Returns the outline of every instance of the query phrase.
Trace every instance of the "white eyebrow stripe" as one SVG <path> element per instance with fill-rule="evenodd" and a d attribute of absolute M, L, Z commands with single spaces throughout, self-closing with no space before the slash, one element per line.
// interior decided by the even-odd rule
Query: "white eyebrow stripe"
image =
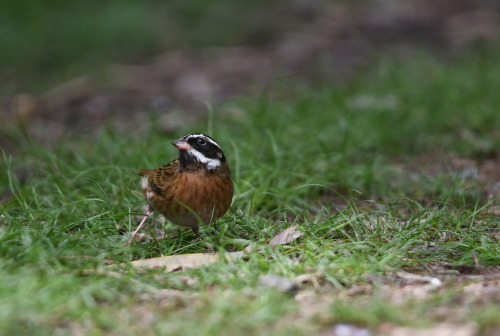
<path fill-rule="evenodd" d="M 218 147 L 220 150 L 220 148 L 219 144 L 212 139 L 205 135 L 200 133 L 196 133 L 194 134 L 190 134 L 186 139 L 186 141 L 191 138 L 196 138 L 201 137 L 205 139 L 207 141 Z"/>
<path fill-rule="evenodd" d="M 206 157 L 201 153 L 193 148 L 187 150 L 188 153 L 195 157 L 198 161 L 207 165 L 208 170 L 213 170 L 217 168 L 221 165 L 221 163 L 219 159 L 211 159 Z"/>

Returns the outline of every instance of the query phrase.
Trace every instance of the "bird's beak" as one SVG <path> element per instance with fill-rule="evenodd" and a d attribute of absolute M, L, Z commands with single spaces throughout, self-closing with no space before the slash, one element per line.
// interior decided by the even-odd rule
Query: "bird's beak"
<path fill-rule="evenodd" d="M 173 141 L 172 144 L 174 146 L 180 150 L 188 150 L 192 148 L 183 138 L 180 138 L 180 139 Z"/>

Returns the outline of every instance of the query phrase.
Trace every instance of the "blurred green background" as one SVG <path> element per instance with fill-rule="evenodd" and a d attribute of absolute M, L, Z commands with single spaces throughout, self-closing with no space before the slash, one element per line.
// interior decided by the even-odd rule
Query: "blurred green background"
<path fill-rule="evenodd" d="M 3 96 L 14 93 L 19 90 L 32 90 L 37 91 L 46 89 L 48 85 L 101 68 L 112 62 L 123 62 L 138 63 L 162 51 L 184 48 L 194 48 L 210 46 L 223 46 L 256 42 L 261 43 L 270 38 L 267 34 L 266 27 L 275 24 L 266 12 L 280 3 L 280 1 L 234 1 L 226 0 L 204 1 L 133 1 L 129 0 L 100 2 L 96 1 L 25 1 L 5 0 L 0 3 L 0 75 L 4 84 L 0 90 Z M 281 2 L 281 6 L 287 6 L 286 2 Z"/>
<path fill-rule="evenodd" d="M 219 104 L 239 96 L 262 95 L 278 100 L 295 96 L 297 87 L 314 89 L 318 85 L 355 83 L 363 78 L 364 72 L 382 59 L 386 62 L 417 58 L 428 53 L 445 61 L 454 60 L 473 54 L 478 60 L 487 59 L 495 52 L 500 32 L 498 16 L 499 6 L 493 1 L 337 1 L 313 0 L 233 1 L 229 0 L 153 1 L 25 1 L 4 0 L 0 5 L 0 118 L 6 122 L 0 128 L 0 145 L 11 148 L 16 131 L 4 125 L 20 122 L 38 140 L 52 142 L 67 131 L 95 130 L 109 124 L 124 130 L 143 124 L 151 117 L 159 119 L 158 130 L 171 134 L 180 128 L 177 113 L 195 122 L 206 116 L 206 104 Z M 160 119 L 168 113 L 168 125 Z"/>

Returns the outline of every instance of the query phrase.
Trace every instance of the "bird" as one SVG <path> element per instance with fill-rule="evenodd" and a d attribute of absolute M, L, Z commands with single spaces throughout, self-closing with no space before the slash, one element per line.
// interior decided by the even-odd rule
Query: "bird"
<path fill-rule="evenodd" d="M 150 207 L 138 226 L 132 234 L 130 242 L 134 241 L 135 236 L 154 211 L 161 214 L 169 221 L 180 226 L 191 228 L 196 235 L 202 239 L 198 229 L 200 224 L 208 225 L 223 216 L 228 210 L 232 202 L 234 187 L 228 162 L 219 144 L 210 136 L 200 133 L 192 133 L 170 143 L 179 150 L 179 157 L 174 160 L 155 169 L 142 169 L 136 171 L 141 177 L 141 187 L 144 198 Z"/>

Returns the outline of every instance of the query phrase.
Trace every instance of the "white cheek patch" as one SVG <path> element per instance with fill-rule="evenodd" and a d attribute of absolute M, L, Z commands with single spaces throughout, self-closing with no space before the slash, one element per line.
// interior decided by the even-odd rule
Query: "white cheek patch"
<path fill-rule="evenodd" d="M 217 168 L 221 165 L 221 163 L 219 159 L 211 159 L 206 157 L 198 151 L 194 149 L 189 149 L 187 152 L 191 155 L 195 157 L 199 162 L 206 164 L 208 170 L 213 170 Z"/>

